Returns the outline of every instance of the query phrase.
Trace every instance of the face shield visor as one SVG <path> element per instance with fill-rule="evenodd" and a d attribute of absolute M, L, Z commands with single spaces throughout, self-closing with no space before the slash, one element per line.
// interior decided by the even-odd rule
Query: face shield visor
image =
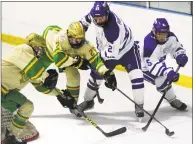
<path fill-rule="evenodd" d="M 155 32 L 155 37 L 158 42 L 163 43 L 167 41 L 168 33 L 169 32 Z"/>
<path fill-rule="evenodd" d="M 85 42 L 85 38 L 75 38 L 69 35 L 68 34 L 68 39 L 71 46 L 73 48 L 77 49 L 81 47 Z"/>

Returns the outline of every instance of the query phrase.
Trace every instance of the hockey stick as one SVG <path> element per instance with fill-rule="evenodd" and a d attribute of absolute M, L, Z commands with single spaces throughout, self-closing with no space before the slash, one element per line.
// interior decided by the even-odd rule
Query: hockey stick
<path fill-rule="evenodd" d="M 98 99 L 98 101 L 101 105 L 103 103 L 104 99 L 101 98 L 99 94 L 99 92 L 97 86 L 96 78 L 93 78 L 95 87 L 96 88 L 95 92 L 96 90 L 96 95 Z M 93 71 L 93 68 L 89 65 L 88 64 L 88 68 L 92 70 L 92 71 L 96 73 L 94 69 Z M 64 69 L 59 69 L 59 73 L 63 72 Z M 64 67 L 67 68 L 69 67 Z"/>
<path fill-rule="evenodd" d="M 101 98 L 99 94 L 99 92 L 97 86 L 96 78 L 92 78 L 94 79 L 94 82 L 96 90 L 96 95 L 98 99 L 98 101 L 101 105 L 103 103 L 104 99 Z"/>
<path fill-rule="evenodd" d="M 144 109 L 142 107 L 141 109 L 153 119 L 154 119 L 161 125 L 165 128 L 165 132 L 168 136 L 172 136 L 174 134 L 173 130 L 171 133 L 169 130 L 166 126 L 165 126 L 158 120 L 154 117 L 148 112 Z M 127 98 L 131 101 L 136 105 L 139 107 L 141 107 L 128 96 L 119 89 L 117 87 L 116 90 L 117 90 L 121 93 Z M 142 129 L 144 132 L 143 128 Z"/>
<path fill-rule="evenodd" d="M 99 94 L 97 83 L 96 78 L 94 76 L 93 78 L 96 90 L 94 91 L 96 91 L 96 95 L 99 103 L 102 104 L 104 100 L 104 99 L 101 98 Z M 88 65 L 88 68 L 91 69 L 91 72 L 92 70 L 95 74 L 97 72 L 90 66 L 92 65 Z"/>
<path fill-rule="evenodd" d="M 163 95 L 162 96 L 155 109 L 151 117 L 146 125 L 147 126 L 145 126 L 141 129 L 144 131 L 146 131 L 151 123 L 151 122 L 155 115 L 162 102 L 165 97 L 166 94 L 168 90 L 168 88 L 171 84 L 173 82 L 171 82 L 167 85 L 169 86 L 165 88 L 164 91 Z M 166 130 L 166 134 L 170 136 L 174 134 L 174 132 L 172 133 L 171 131 L 171 134 L 167 128 Z M 180 67 L 179 65 L 177 69 L 176 68 L 176 73 L 179 71 Z"/>
<path fill-rule="evenodd" d="M 85 113 L 81 111 L 79 107 L 75 104 L 75 106 L 77 110 L 79 113 L 80 114 L 90 123 L 95 127 L 107 137 L 110 137 L 118 135 L 123 133 L 126 132 L 127 128 L 126 130 L 126 127 L 123 127 L 108 133 L 104 132 L 97 124 L 88 117 Z M 61 94 L 61 91 L 57 89 L 55 90 L 60 94 L 64 96 L 62 92 Z"/>
<path fill-rule="evenodd" d="M 101 132 L 103 133 L 103 135 L 107 136 L 105 137 L 110 137 L 118 135 L 123 133 L 126 132 L 127 128 L 126 130 L 126 127 L 123 127 L 108 133 L 104 132 L 95 122 L 90 119 L 92 118 L 89 118 L 83 111 L 82 113 L 80 109 L 79 111 L 79 107 L 77 107 L 78 112 L 90 123 Z"/>

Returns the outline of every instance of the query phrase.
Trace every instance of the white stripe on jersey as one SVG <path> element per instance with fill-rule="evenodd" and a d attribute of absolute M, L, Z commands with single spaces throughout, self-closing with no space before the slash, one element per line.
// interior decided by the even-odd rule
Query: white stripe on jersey
<path fill-rule="evenodd" d="M 167 69 L 167 68 L 164 61 L 166 60 L 160 60 L 169 53 L 172 58 L 175 58 L 178 53 L 185 53 L 185 51 L 182 46 L 181 43 L 178 42 L 175 36 L 170 36 L 165 44 L 162 45 L 158 44 L 157 45 L 154 50 L 150 57 L 144 57 L 142 62 L 144 63 L 141 65 L 145 66 L 143 68 L 144 71 L 147 70 L 152 74 L 155 76 L 157 76 L 166 75 L 167 73 L 168 72 L 172 70 L 173 69 Z M 177 52 L 175 51 L 179 48 L 182 48 L 182 50 L 180 50 Z M 147 49 L 143 49 L 143 53 L 145 50 Z"/>

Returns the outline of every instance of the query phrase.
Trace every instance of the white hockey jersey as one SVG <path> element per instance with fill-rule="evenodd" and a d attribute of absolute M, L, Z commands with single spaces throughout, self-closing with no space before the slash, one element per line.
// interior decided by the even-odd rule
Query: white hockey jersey
<path fill-rule="evenodd" d="M 144 45 L 141 52 L 142 60 L 143 71 L 147 71 L 148 70 L 152 75 L 156 76 L 160 76 L 167 75 L 167 73 L 173 69 L 172 67 L 166 67 L 165 61 L 167 54 L 170 54 L 171 57 L 175 59 L 178 55 L 184 53 L 185 55 L 185 50 L 182 45 L 178 40 L 174 33 L 170 32 L 167 38 L 167 41 L 163 44 L 158 44 L 152 32 L 150 32 L 144 39 Z"/>
<path fill-rule="evenodd" d="M 134 40 L 131 29 L 127 26 L 124 23 L 116 14 L 111 11 L 109 14 L 108 19 L 108 23 L 104 27 L 100 27 L 96 25 L 95 24 L 96 34 L 97 49 L 98 49 L 100 53 L 102 58 L 105 60 L 115 59 L 117 60 L 121 58 L 125 53 L 131 49 L 134 43 Z M 88 13 L 87 15 L 80 20 L 80 21 L 83 25 L 85 29 L 86 32 L 88 28 L 93 20 L 92 15 L 91 17 Z"/>

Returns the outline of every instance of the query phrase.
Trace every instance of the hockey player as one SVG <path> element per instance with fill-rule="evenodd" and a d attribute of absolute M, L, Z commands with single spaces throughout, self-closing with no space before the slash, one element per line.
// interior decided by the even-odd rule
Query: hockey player
<path fill-rule="evenodd" d="M 59 27 L 57 26 L 48 26 L 45 30 L 43 34 L 44 39 L 45 38 L 47 46 L 50 52 L 52 53 L 54 62 L 57 67 L 63 70 L 66 75 L 67 80 L 66 87 L 67 91 L 78 101 L 79 94 L 80 88 L 80 75 L 78 69 L 87 70 L 88 68 L 88 64 L 93 69 L 104 77 L 106 81 L 106 86 L 111 87 L 116 86 L 116 79 L 114 74 L 111 70 L 107 69 L 103 62 L 102 61 L 99 54 L 96 50 L 95 47 L 90 44 L 90 42 L 85 39 L 85 31 L 81 23 L 79 22 L 72 22 L 69 26 L 67 30 L 63 30 Z M 81 116 L 76 110 L 72 109 L 69 111 L 79 117 L 81 117 Z"/>
<path fill-rule="evenodd" d="M 182 45 L 178 40 L 174 33 L 170 31 L 170 27 L 166 19 L 164 18 L 157 18 L 154 23 L 152 31 L 144 38 L 144 45 L 142 51 L 143 66 L 144 78 L 145 80 L 152 83 L 152 84 L 156 85 L 157 90 L 162 93 L 165 88 L 167 88 L 167 92 L 165 97 L 172 107 L 177 109 L 180 110 L 185 110 L 187 107 L 187 105 L 176 98 L 176 97 L 171 84 L 168 88 L 168 83 L 178 81 L 179 77 L 179 73 L 176 73 L 173 68 L 174 67 L 170 67 L 166 66 L 165 60 L 167 55 L 170 54 L 172 58 L 174 58 L 180 67 L 184 67 L 188 61 L 188 58 Z"/>
<path fill-rule="evenodd" d="M 73 107 L 75 101 L 68 95 L 63 95 L 63 92 L 56 88 L 55 88 L 57 81 L 58 77 L 58 73 L 53 69 L 46 70 L 51 63 L 53 63 L 51 56 L 47 50 L 45 40 L 40 36 L 36 34 L 32 33 L 32 34 L 28 35 L 25 41 L 25 44 L 22 44 L 15 47 L 8 57 L 3 58 L 2 63 L 2 74 L 1 97 L 1 106 L 8 110 L 12 113 L 16 112 L 16 113 L 10 125 L 10 130 L 7 129 L 6 133 L 5 138 L 2 142 L 4 144 L 25 144 L 27 143 L 21 140 L 20 135 L 24 129 L 24 128 L 34 109 L 33 103 L 23 95 L 20 91 L 30 82 L 39 92 L 50 95 L 56 96 L 65 103 L 67 107 Z"/>
<path fill-rule="evenodd" d="M 144 101 L 144 83 L 143 74 L 141 70 L 141 65 L 138 47 L 134 40 L 131 29 L 113 12 L 110 9 L 106 2 L 102 2 L 96 1 L 94 5 L 89 13 L 84 17 L 80 21 L 84 27 L 86 32 L 91 23 L 95 23 L 94 24 L 96 31 L 96 37 L 97 47 L 104 62 L 107 67 L 112 70 L 118 65 L 122 65 L 126 70 L 131 81 L 134 99 L 136 103 L 143 107 Z M 96 90 L 98 88 L 104 78 L 91 71 L 91 76 L 87 84 L 87 87 L 84 98 L 86 100 L 81 105 L 83 111 L 90 108 L 94 107 L 94 98 L 96 94 Z M 135 113 L 138 118 L 142 118 L 144 115 L 144 113 L 139 107 L 135 106 Z M 93 78 L 96 78 L 98 86 L 96 89 L 94 84 Z M 115 91 L 115 87 L 111 89 Z"/>

